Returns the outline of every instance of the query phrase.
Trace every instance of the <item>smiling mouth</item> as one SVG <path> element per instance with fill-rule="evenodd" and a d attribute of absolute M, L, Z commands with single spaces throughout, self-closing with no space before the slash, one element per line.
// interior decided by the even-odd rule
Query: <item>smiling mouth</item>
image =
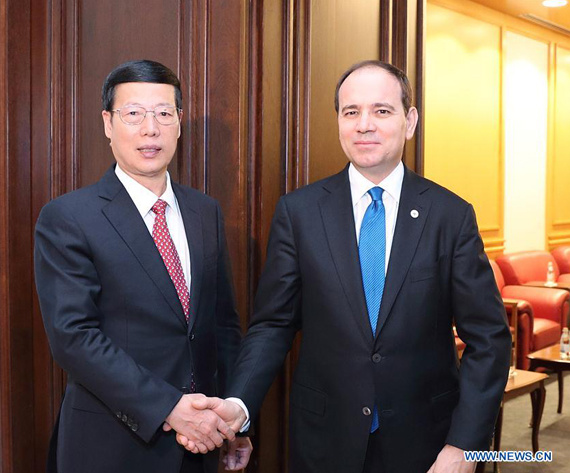
<path fill-rule="evenodd" d="M 143 156 L 148 157 L 153 157 L 157 155 L 161 150 L 163 148 L 152 146 L 148 146 L 150 147 L 142 147 L 138 148 L 138 150 Z"/>

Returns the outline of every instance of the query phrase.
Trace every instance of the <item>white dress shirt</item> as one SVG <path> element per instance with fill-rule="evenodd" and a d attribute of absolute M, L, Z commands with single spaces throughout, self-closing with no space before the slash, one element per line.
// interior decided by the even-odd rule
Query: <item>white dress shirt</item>
<path fill-rule="evenodd" d="M 183 221 L 178 203 L 172 188 L 170 177 L 168 171 L 166 174 L 166 191 L 159 197 L 152 192 L 123 171 L 117 163 L 115 169 L 115 173 L 127 191 L 138 210 L 149 232 L 152 237 L 152 230 L 155 219 L 155 214 L 151 209 L 159 198 L 163 200 L 167 203 L 165 215 L 169 232 L 179 256 L 188 290 L 190 291 L 191 281 L 191 265 L 189 248 Z"/>
<path fill-rule="evenodd" d="M 386 239 L 385 272 L 387 271 L 396 222 L 404 174 L 404 168 L 401 161 L 394 170 L 382 181 L 377 185 L 370 181 L 359 172 L 351 163 L 348 171 L 353 207 L 357 243 L 359 242 L 360 230 L 365 213 L 372 200 L 368 192 L 373 187 L 381 187 L 384 191 L 382 195 L 382 200 L 385 209 Z"/>

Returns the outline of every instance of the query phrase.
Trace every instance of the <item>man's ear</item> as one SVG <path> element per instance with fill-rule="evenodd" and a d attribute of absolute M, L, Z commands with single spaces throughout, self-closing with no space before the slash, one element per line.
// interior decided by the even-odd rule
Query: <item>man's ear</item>
<path fill-rule="evenodd" d="M 179 113 L 179 121 L 178 126 L 179 130 L 178 135 L 178 139 L 181 135 L 181 127 L 183 115 L 183 111 L 181 110 L 177 113 Z"/>
<path fill-rule="evenodd" d="M 112 126 L 113 128 L 112 120 L 112 113 L 106 110 L 102 110 L 102 117 L 104 124 L 104 128 L 105 134 L 107 138 L 111 139 L 112 133 Z"/>
<path fill-rule="evenodd" d="M 406 139 L 409 140 L 413 137 L 417 125 L 418 119 L 418 112 L 415 107 L 411 107 L 408 112 L 406 119 Z"/>

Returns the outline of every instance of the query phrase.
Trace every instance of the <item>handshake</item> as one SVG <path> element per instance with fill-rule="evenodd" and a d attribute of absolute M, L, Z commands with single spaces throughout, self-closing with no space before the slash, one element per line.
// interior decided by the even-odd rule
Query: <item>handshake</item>
<path fill-rule="evenodd" d="M 247 464 L 253 448 L 248 437 L 236 437 L 236 433 L 241 429 L 246 419 L 246 414 L 240 405 L 234 402 L 214 397 L 209 398 L 201 394 L 185 394 L 179 401 L 166 419 L 162 430 L 168 431 L 174 430 L 179 444 L 193 453 L 206 453 L 222 446 L 222 460 L 227 470 L 238 470 L 244 468 Z"/>

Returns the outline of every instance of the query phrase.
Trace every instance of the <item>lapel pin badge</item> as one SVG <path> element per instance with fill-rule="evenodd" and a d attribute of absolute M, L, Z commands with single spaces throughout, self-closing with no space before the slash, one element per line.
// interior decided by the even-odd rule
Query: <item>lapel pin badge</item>
<path fill-rule="evenodd" d="M 412 209 L 410 213 L 411 217 L 415 219 L 418 218 L 419 214 L 419 213 L 416 209 Z"/>

